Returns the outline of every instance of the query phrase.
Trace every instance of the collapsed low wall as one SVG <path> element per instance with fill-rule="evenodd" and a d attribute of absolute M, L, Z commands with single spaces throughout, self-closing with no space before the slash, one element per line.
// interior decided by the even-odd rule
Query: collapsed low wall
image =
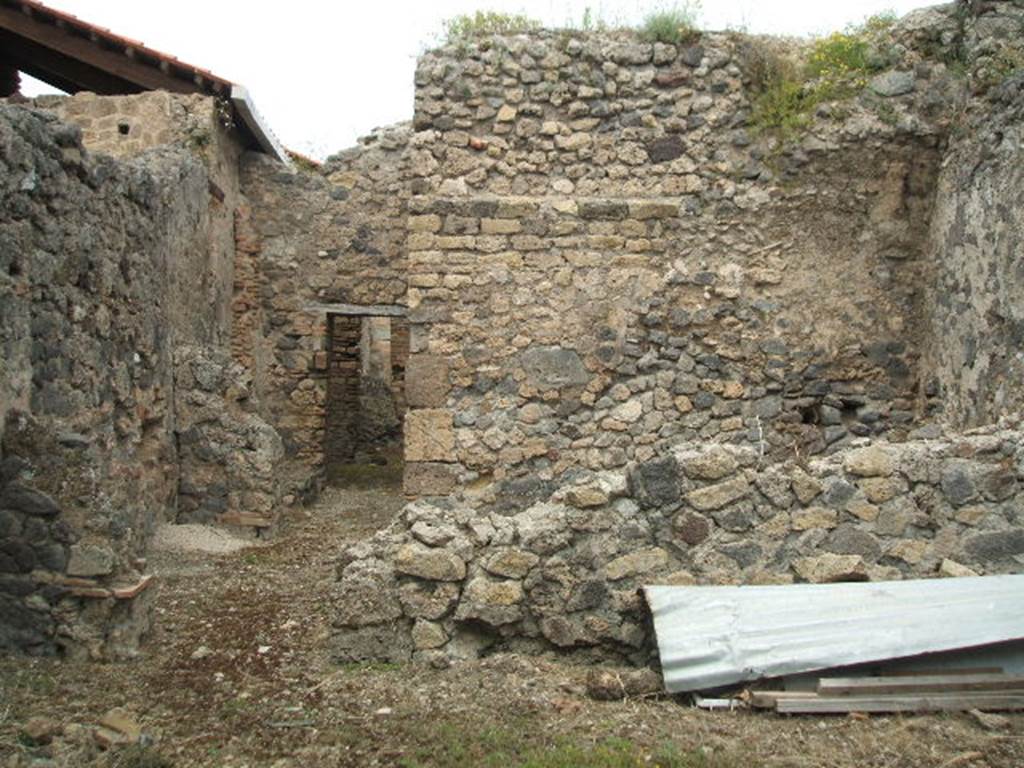
<path fill-rule="evenodd" d="M 331 648 L 343 662 L 372 659 L 437 661 L 471 657 L 498 649 L 537 651 L 549 649 L 646 661 L 653 641 L 638 588 L 650 584 L 752 584 L 892 579 L 1018 572 L 1024 563 L 1024 436 L 1019 422 L 958 436 L 892 444 L 882 441 L 853 447 L 806 463 L 769 464 L 753 447 L 687 444 L 622 471 L 574 473 L 550 498 L 515 514 L 488 513 L 454 501 L 413 502 L 388 529 L 343 553 L 333 599 L 335 630 Z"/>

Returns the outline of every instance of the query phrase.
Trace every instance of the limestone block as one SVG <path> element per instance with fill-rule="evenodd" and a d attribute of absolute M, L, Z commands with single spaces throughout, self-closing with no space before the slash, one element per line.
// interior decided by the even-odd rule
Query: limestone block
<path fill-rule="evenodd" d="M 455 458 L 455 437 L 452 414 L 448 409 L 419 409 L 410 411 L 406 414 L 404 435 L 405 443 L 405 457 L 408 462 L 453 462 Z"/>
<path fill-rule="evenodd" d="M 435 583 L 411 582 L 403 585 L 399 588 L 398 597 L 402 609 L 406 616 L 431 620 L 439 620 L 449 613 L 454 607 L 460 592 L 459 584 L 447 582 Z"/>
<path fill-rule="evenodd" d="M 807 504 L 822 492 L 822 485 L 814 478 L 801 469 L 797 468 L 792 472 L 792 486 L 798 500 L 803 504 Z"/>
<path fill-rule="evenodd" d="M 793 563 L 793 568 L 796 573 L 807 582 L 816 583 L 831 583 L 849 581 L 864 581 L 868 579 L 865 563 L 860 556 L 852 555 L 823 554 L 815 557 L 796 558 Z"/>
<path fill-rule="evenodd" d="M 894 543 L 888 548 L 886 554 L 890 557 L 897 558 L 911 565 L 916 565 L 922 562 L 927 555 L 929 550 L 929 542 L 921 540 L 902 540 Z"/>
<path fill-rule="evenodd" d="M 613 560 L 606 565 L 604 570 L 606 578 L 613 581 L 636 575 L 642 574 L 666 566 L 668 562 L 668 554 L 663 548 L 653 547 L 629 553 Z"/>
<path fill-rule="evenodd" d="M 71 576 L 86 577 L 104 576 L 113 573 L 116 559 L 112 551 L 108 547 L 80 543 L 71 547 L 70 556 L 67 570 L 67 574 Z"/>
<path fill-rule="evenodd" d="M 433 214 L 425 214 L 427 215 L 410 216 L 408 220 L 408 230 L 416 232 L 428 232 L 432 233 L 440 231 L 441 225 L 441 221 L 440 216 Z"/>
<path fill-rule="evenodd" d="M 906 490 L 906 483 L 897 477 L 876 478 L 865 478 L 857 483 L 869 501 L 874 504 L 880 504 L 889 501 Z"/>
<path fill-rule="evenodd" d="M 835 527 L 839 515 L 836 511 L 821 507 L 811 507 L 806 509 L 792 512 L 792 527 L 798 531 L 803 531 L 817 528 L 828 529 Z"/>
<path fill-rule="evenodd" d="M 497 234 L 511 234 L 518 233 L 521 229 L 521 225 L 518 221 L 509 219 L 492 219 L 486 218 L 481 220 L 481 232 L 486 235 Z"/>
<path fill-rule="evenodd" d="M 444 496 L 449 494 L 454 490 L 457 481 L 456 470 L 453 465 L 433 462 L 410 462 L 405 465 L 403 484 L 404 493 L 409 496 Z"/>
<path fill-rule="evenodd" d="M 495 552 L 485 563 L 483 567 L 488 572 L 501 577 L 516 579 L 523 579 L 539 561 L 539 557 L 531 552 L 513 548 L 503 548 Z"/>
<path fill-rule="evenodd" d="M 888 452 L 877 446 L 870 446 L 852 451 L 845 458 L 844 467 L 849 473 L 863 477 L 886 477 L 892 475 L 895 467 L 893 459 Z"/>
<path fill-rule="evenodd" d="M 643 406 L 639 399 L 633 399 L 615 407 L 611 412 L 610 416 L 614 419 L 626 423 L 632 423 L 637 421 L 643 414 Z"/>
<path fill-rule="evenodd" d="M 687 495 L 687 499 L 692 506 L 703 511 L 719 509 L 748 495 L 751 489 L 750 485 L 744 477 L 738 477 L 731 480 L 702 488 L 691 492 Z"/>
<path fill-rule="evenodd" d="M 944 559 L 940 565 L 938 572 L 939 575 L 945 577 L 971 577 L 980 575 L 976 571 L 968 567 L 953 560 L 948 559 Z"/>
<path fill-rule="evenodd" d="M 565 497 L 567 503 L 577 508 L 581 509 L 604 506 L 609 500 L 609 496 L 607 492 L 599 486 L 591 484 L 573 487 L 568 490 Z"/>
<path fill-rule="evenodd" d="M 449 638 L 442 627 L 438 624 L 424 620 L 417 620 L 412 629 L 412 639 L 415 650 L 428 650 L 442 647 L 447 643 Z"/>
<path fill-rule="evenodd" d="M 728 476 L 734 473 L 738 467 L 738 462 L 731 452 L 721 447 L 712 447 L 698 453 L 682 455 L 679 459 L 685 474 L 691 477 L 706 480 L 717 480 Z"/>
<path fill-rule="evenodd" d="M 446 550 L 430 548 L 417 544 L 409 544 L 402 547 L 395 556 L 394 565 L 396 571 L 421 578 L 436 581 L 459 581 L 465 577 L 466 571 L 466 566 L 464 561 L 454 553 Z"/>
<path fill-rule="evenodd" d="M 525 596 L 522 584 L 517 581 L 493 581 L 485 577 L 479 577 L 470 581 L 464 591 L 462 599 L 456 612 L 456 618 L 460 620 L 474 619 L 493 626 L 499 626 L 516 622 L 522 618 L 520 604 Z"/>

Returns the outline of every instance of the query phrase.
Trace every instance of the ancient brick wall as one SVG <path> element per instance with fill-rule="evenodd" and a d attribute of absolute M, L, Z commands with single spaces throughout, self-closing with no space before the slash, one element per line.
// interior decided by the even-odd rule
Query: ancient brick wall
<path fill-rule="evenodd" d="M 802 456 L 839 449 L 860 435 L 905 435 L 933 412 L 920 383 L 919 342 L 924 331 L 919 287 L 939 156 L 937 129 L 916 114 L 925 91 L 944 78 L 942 71 L 920 68 L 921 81 L 889 106 L 904 118 L 885 121 L 859 102 L 819 117 L 802 142 L 781 146 L 747 128 L 752 97 L 744 76 L 750 43 L 737 35 L 706 34 L 688 47 L 644 43 L 631 36 L 539 33 L 439 49 L 420 59 L 415 124 L 423 136 L 411 156 L 418 190 L 409 205 L 410 413 L 407 418 L 407 493 L 441 495 L 469 482 L 501 480 L 495 495 L 517 505 L 541 497 L 569 467 L 610 468 L 648 459 L 669 443 L 698 438 L 752 444 L 765 453 Z M 414 370 L 434 377 L 423 387 L 412 380 Z"/>
<path fill-rule="evenodd" d="M 152 91 L 134 95 L 100 96 L 86 91 L 72 96 L 44 96 L 32 101 L 32 106 L 52 113 L 81 129 L 83 146 L 89 151 L 123 159 L 131 158 L 159 147 L 182 147 L 201 161 L 207 174 L 210 203 L 203 208 L 193 241 L 188 245 L 189 255 L 170 264 L 169 278 L 174 298 L 171 321 L 176 335 L 183 342 L 226 344 L 231 332 L 231 302 L 235 253 L 235 214 L 240 205 L 238 169 L 241 141 L 230 123 L 230 109 L 212 97 Z M 195 312 L 196 300 L 204 303 L 204 311 Z"/>
<path fill-rule="evenodd" d="M 876 580 L 1018 572 L 1024 559 L 1020 362 L 1020 76 L 1004 66 L 1023 39 L 1020 4 L 1000 2 L 917 10 L 892 28 L 894 64 L 852 97 L 821 106 L 800 135 L 782 143 L 752 133 L 744 59 L 759 41 L 711 33 L 684 47 L 645 44 L 629 36 L 541 34 L 469 42 L 426 55 L 418 68 L 416 125 L 423 135 L 412 163 L 421 191 L 409 203 L 410 360 L 407 373 L 406 490 L 424 498 L 410 504 L 389 529 L 345 552 L 337 592 L 334 651 L 340 660 L 413 658 L 438 664 L 500 650 L 563 651 L 649 662 L 652 639 L 638 588 L 646 584 L 739 584 Z M 945 434 L 943 424 L 990 426 Z M 954 78 L 948 65 L 953 58 L 966 69 Z"/>

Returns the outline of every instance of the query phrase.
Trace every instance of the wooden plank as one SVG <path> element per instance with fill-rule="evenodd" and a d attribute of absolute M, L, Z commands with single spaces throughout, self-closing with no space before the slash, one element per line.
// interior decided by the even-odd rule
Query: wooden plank
<path fill-rule="evenodd" d="M 755 708 L 770 709 L 774 709 L 778 701 L 782 699 L 815 698 L 819 695 L 809 691 L 751 691 L 750 704 Z"/>
<path fill-rule="evenodd" d="M 946 669 L 939 667 L 932 669 L 883 670 L 883 673 L 876 676 L 891 677 L 910 677 L 952 675 L 993 674 L 1003 674 L 1005 670 L 1001 667 L 994 666 L 990 667 L 956 668 Z"/>
<path fill-rule="evenodd" d="M 938 675 L 930 676 L 821 678 L 817 688 L 819 694 L 828 696 L 847 695 L 864 695 L 968 691 L 988 691 L 1019 690 L 1024 692 L 1024 676 L 997 674 L 974 674 L 970 675 Z"/>
<path fill-rule="evenodd" d="M 1024 710 L 1024 693 L 982 693 L 959 692 L 948 694 L 928 694 L 893 696 L 843 696 L 800 698 L 782 698 L 777 701 L 776 712 L 787 714 L 839 714 L 853 712 L 879 713 L 914 712 L 963 711 L 974 709 L 985 711 L 1015 711 Z"/>

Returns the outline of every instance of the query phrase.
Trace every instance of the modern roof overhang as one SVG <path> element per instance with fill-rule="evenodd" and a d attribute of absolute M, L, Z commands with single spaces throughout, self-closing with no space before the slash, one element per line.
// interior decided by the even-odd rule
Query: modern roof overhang
<path fill-rule="evenodd" d="M 286 163 L 290 162 L 287 153 L 257 112 L 245 88 L 166 54 L 31 0 L 0 0 L 0 61 L 69 93 L 89 91 L 104 95 L 132 94 L 152 90 L 164 90 L 176 93 L 196 93 L 222 98 L 232 105 L 239 129 L 250 145 Z"/>

